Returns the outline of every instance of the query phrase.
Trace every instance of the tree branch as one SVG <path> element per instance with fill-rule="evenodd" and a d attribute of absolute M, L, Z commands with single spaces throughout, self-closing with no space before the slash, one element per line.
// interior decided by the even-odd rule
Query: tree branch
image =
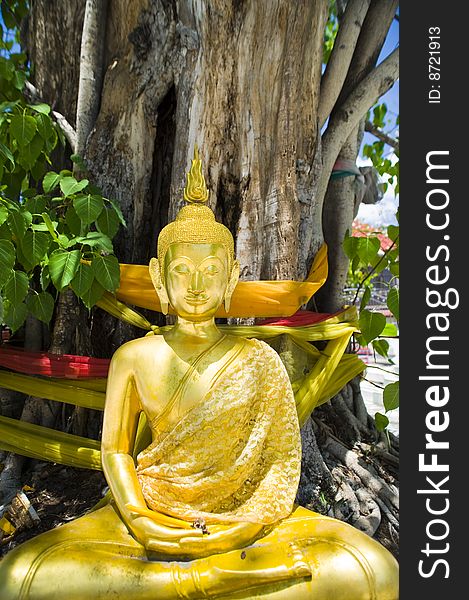
<path fill-rule="evenodd" d="M 373 125 L 370 121 L 366 121 L 365 126 L 365 131 L 369 132 L 379 139 L 384 142 L 398 151 L 399 149 L 399 142 L 395 139 L 391 137 L 381 130 Z"/>
<path fill-rule="evenodd" d="M 67 120 L 62 114 L 56 111 L 52 110 L 52 114 L 57 123 L 62 130 L 74 153 L 76 152 L 77 136 L 75 131 L 71 124 Z M 30 101 L 42 101 L 39 92 L 35 86 L 28 81 L 25 81 L 25 88 L 26 94 Z"/>
<path fill-rule="evenodd" d="M 370 0 L 349 0 L 343 17 L 341 21 L 331 54 L 321 82 L 320 99 L 318 110 L 319 125 L 322 127 L 330 114 L 340 93 L 346 77 L 367 11 L 370 4 Z"/>
<path fill-rule="evenodd" d="M 353 58 L 342 89 L 335 107 L 340 108 L 346 99 L 362 80 L 366 76 L 370 73 L 375 66 L 398 6 L 398 0 L 371 0 L 370 6 L 367 13 L 354 51 Z"/>
<path fill-rule="evenodd" d="M 95 123 L 99 111 L 101 82 L 103 69 L 102 62 L 106 25 L 106 14 L 107 0 L 86 0 L 86 4 L 82 35 L 80 58 L 80 68 L 76 118 L 77 130 L 77 136 L 76 153 L 83 156 L 87 139 Z"/>
<path fill-rule="evenodd" d="M 318 198 L 323 201 L 332 170 L 334 164 L 344 143 L 366 113 L 393 84 L 397 80 L 399 72 L 399 49 L 397 48 L 384 61 L 362 80 L 349 96 L 340 109 L 335 112 L 323 137 L 322 147 L 323 153 L 323 167 L 318 192 Z"/>

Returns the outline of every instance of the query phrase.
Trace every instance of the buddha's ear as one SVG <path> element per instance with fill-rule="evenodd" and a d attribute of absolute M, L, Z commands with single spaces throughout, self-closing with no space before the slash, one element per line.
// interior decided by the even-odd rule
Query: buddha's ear
<path fill-rule="evenodd" d="M 225 292 L 224 300 L 224 304 L 225 312 L 228 313 L 230 308 L 232 295 L 237 284 L 239 279 L 240 266 L 238 260 L 234 260 L 233 264 L 230 277 L 227 288 Z"/>
<path fill-rule="evenodd" d="M 160 267 L 158 259 L 153 257 L 150 261 L 149 266 L 149 271 L 152 282 L 154 287 L 156 291 L 160 302 L 161 308 L 163 314 L 168 314 L 169 300 L 166 289 L 162 280 Z"/>

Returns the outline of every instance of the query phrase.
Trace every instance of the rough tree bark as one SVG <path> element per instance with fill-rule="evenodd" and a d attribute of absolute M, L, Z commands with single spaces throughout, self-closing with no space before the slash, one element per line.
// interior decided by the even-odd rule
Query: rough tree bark
<path fill-rule="evenodd" d="M 327 188 L 333 165 L 340 154 L 355 161 L 365 111 L 390 87 L 397 76 L 397 55 L 375 69 L 376 57 L 397 6 L 395 0 L 350 0 L 342 16 L 341 43 L 334 48 L 327 71 L 321 81 L 323 35 L 329 5 L 325 0 L 261 0 L 254 2 L 234 0 L 107 0 L 107 20 L 96 41 L 103 44 L 102 64 L 103 82 L 99 98 L 93 98 L 98 111 L 83 151 L 91 176 L 105 193 L 119 202 L 128 225 L 118 236 L 114 247 L 121 262 L 145 264 L 155 253 L 157 233 L 181 208 L 185 176 L 195 143 L 199 144 L 210 194 L 209 204 L 234 235 L 243 279 L 295 279 L 304 277 L 325 236 L 329 242 L 332 276 L 337 268 L 339 273 L 320 299 L 324 307 L 338 302 L 327 297 L 343 277 L 337 242 L 353 215 L 353 181 Z M 374 534 L 384 514 L 395 520 L 397 495 L 390 475 L 380 470 L 370 448 L 379 447 L 380 439 L 360 399 L 358 383 L 353 381 L 340 396 L 318 411 L 303 429 L 304 455 L 299 500 L 308 506 L 335 514 Z M 26 47 L 34 68 L 34 82 L 39 94 L 75 126 L 79 62 L 85 0 L 32 0 Z M 122 343 L 142 333 L 95 310 L 92 329 L 92 353 L 109 356 Z M 329 125 L 322 139 L 320 127 L 330 116 Z M 57 57 L 67 56 L 65 70 Z"/>

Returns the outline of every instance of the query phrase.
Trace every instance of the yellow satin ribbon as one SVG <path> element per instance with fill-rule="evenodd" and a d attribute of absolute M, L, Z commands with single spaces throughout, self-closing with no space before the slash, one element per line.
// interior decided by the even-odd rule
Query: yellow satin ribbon
<path fill-rule="evenodd" d="M 276 281 L 240 281 L 233 292 L 230 309 L 228 313 L 221 306 L 215 317 L 271 317 L 290 316 L 299 310 L 325 282 L 328 273 L 327 248 L 324 244 L 316 255 L 309 274 L 306 280 L 301 282 L 288 280 Z M 120 264 L 120 286 L 115 294 L 117 299 L 139 307 L 161 312 L 160 303 L 150 278 L 148 266 L 141 265 Z"/>

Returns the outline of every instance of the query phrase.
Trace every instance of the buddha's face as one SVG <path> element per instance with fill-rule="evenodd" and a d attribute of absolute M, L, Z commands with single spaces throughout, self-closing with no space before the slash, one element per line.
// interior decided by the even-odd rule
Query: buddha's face
<path fill-rule="evenodd" d="M 202 244 L 174 243 L 169 246 L 164 261 L 164 281 L 170 303 L 177 315 L 188 320 L 199 321 L 213 317 L 223 301 L 230 277 L 230 262 L 228 253 L 222 244 Z"/>

